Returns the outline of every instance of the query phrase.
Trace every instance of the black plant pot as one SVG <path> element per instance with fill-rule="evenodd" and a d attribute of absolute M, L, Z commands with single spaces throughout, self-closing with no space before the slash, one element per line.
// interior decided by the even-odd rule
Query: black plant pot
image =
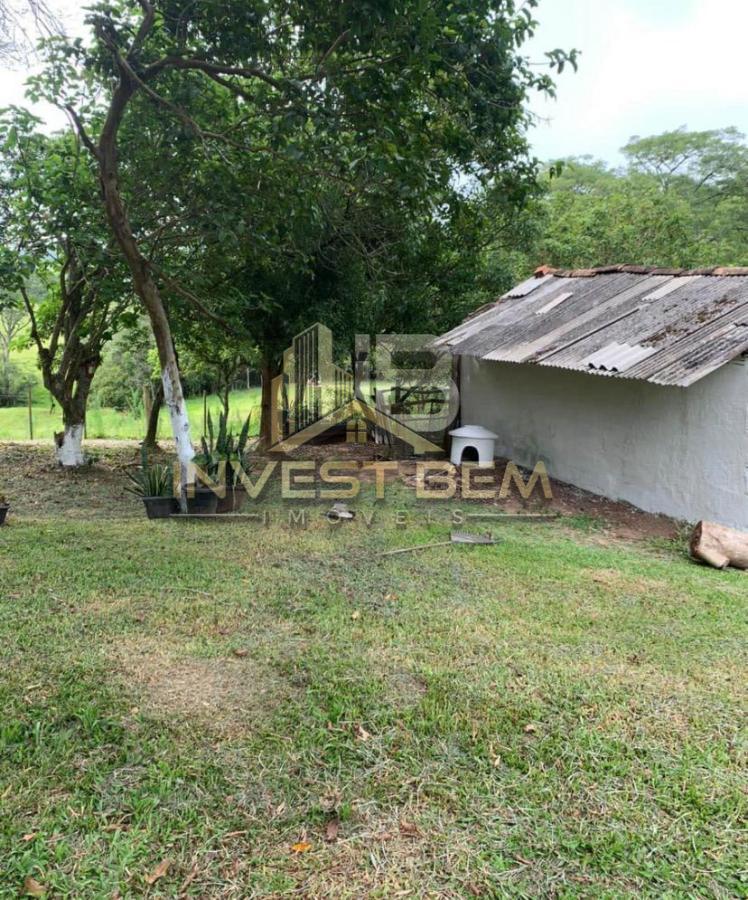
<path fill-rule="evenodd" d="M 173 497 L 142 497 L 148 519 L 163 519 L 175 514 L 179 511 L 178 501 Z"/>
<path fill-rule="evenodd" d="M 192 497 L 187 496 L 187 510 L 188 514 L 215 514 L 217 510 L 218 500 L 218 496 L 209 488 L 196 488 Z"/>
<path fill-rule="evenodd" d="M 0 505 L 0 526 L 4 525 L 8 511 L 10 507 L 7 505 Z"/>

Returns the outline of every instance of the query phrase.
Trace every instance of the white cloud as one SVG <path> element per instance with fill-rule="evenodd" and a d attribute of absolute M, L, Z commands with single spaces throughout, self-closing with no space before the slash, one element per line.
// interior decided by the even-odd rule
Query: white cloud
<path fill-rule="evenodd" d="M 646 4 L 633 0 L 546 0 L 537 13 L 542 25 L 532 48 L 533 53 L 558 46 L 582 49 L 579 73 L 561 76 L 557 102 L 535 100 L 533 110 L 551 121 L 538 127 L 532 136 L 537 153 L 544 157 L 589 153 L 611 159 L 631 135 L 655 133 L 685 124 L 692 128 L 713 128 L 734 124 L 748 131 L 748 88 L 744 74 L 745 36 L 748 31 L 748 5 L 738 0 L 697 0 L 666 17 L 651 14 L 653 0 Z"/>

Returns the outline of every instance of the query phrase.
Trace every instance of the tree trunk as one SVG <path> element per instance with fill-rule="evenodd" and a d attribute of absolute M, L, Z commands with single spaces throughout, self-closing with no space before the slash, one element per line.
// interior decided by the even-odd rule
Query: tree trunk
<path fill-rule="evenodd" d="M 133 233 L 119 188 L 117 157 L 117 134 L 125 110 L 135 91 L 135 85 L 123 75 L 113 95 L 106 121 L 102 130 L 97 152 L 99 171 L 106 213 L 113 234 L 122 251 L 131 273 L 134 288 L 148 313 L 159 357 L 165 404 L 169 412 L 181 473 L 182 509 L 186 510 L 185 485 L 188 465 L 194 456 L 190 427 L 170 326 L 161 295 L 151 273 L 147 260 L 142 254 Z"/>
<path fill-rule="evenodd" d="M 222 392 L 219 398 L 220 399 L 226 421 L 228 422 L 230 403 L 230 390 L 231 386 L 228 379 L 222 387 Z"/>
<path fill-rule="evenodd" d="M 64 467 L 77 467 L 85 465 L 87 461 L 83 449 L 83 441 L 85 430 L 85 419 L 89 394 L 94 375 L 101 359 L 98 356 L 78 363 L 73 384 L 64 380 L 64 373 L 60 373 L 56 378 L 49 376 L 45 380 L 45 385 L 61 406 L 63 417 L 63 431 L 55 434 L 56 452 L 58 464 Z"/>
<path fill-rule="evenodd" d="M 735 530 L 709 522 L 701 521 L 695 528 L 690 539 L 690 550 L 692 556 L 716 568 L 721 569 L 731 566 L 742 569 L 748 569 L 748 533 Z"/>
<path fill-rule="evenodd" d="M 156 388 L 154 396 L 151 402 L 151 406 L 148 414 L 148 418 L 146 434 L 143 442 L 146 448 L 153 449 L 157 448 L 157 438 L 160 414 L 163 404 L 164 394 L 163 385 L 160 381 Z"/>
<path fill-rule="evenodd" d="M 261 364 L 261 416 L 259 432 L 259 448 L 266 451 L 278 438 L 272 434 L 272 423 L 274 414 L 272 384 L 273 380 L 278 374 L 277 368 L 270 357 L 263 357 Z"/>
<path fill-rule="evenodd" d="M 83 449 L 84 423 L 65 422 L 63 431 L 55 434 L 57 464 L 63 467 L 77 467 L 82 466 L 87 462 Z"/>

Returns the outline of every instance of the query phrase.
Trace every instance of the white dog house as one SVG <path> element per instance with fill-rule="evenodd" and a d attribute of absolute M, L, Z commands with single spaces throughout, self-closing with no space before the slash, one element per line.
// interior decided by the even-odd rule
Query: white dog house
<path fill-rule="evenodd" d="M 482 426 L 465 426 L 448 432 L 451 438 L 451 448 L 450 459 L 453 464 L 459 465 L 465 462 L 476 462 L 480 465 L 484 466 L 493 462 L 495 454 L 495 442 L 498 436 Z"/>
<path fill-rule="evenodd" d="M 497 454 L 529 467 L 542 459 L 554 477 L 611 498 L 626 500 L 646 510 L 692 521 L 703 518 L 748 529 L 748 294 L 748 268 L 687 271 L 617 266 L 590 270 L 556 271 L 545 268 L 436 342 L 460 357 L 462 421 L 477 424 L 497 434 Z"/>

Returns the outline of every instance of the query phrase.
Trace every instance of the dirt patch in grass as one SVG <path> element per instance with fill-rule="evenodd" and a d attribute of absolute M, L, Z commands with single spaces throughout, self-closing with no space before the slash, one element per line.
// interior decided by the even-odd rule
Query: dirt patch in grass
<path fill-rule="evenodd" d="M 213 731 L 226 735 L 245 732 L 275 709 L 289 693 L 289 687 L 280 676 L 250 655 L 240 658 L 229 657 L 203 658 L 179 654 L 178 650 L 167 650 L 153 641 L 120 643 L 113 653 L 116 676 L 130 688 L 135 688 L 140 698 L 141 709 L 157 717 L 195 721 Z"/>
<path fill-rule="evenodd" d="M 427 692 L 427 683 L 424 679 L 405 670 L 398 670 L 384 675 L 387 699 L 395 709 L 402 710 L 416 705 Z"/>
<path fill-rule="evenodd" d="M 272 834 L 272 843 L 253 845 L 251 854 L 243 854 L 236 868 L 239 875 L 238 891 L 254 865 L 253 858 L 259 856 L 268 861 L 264 875 L 283 880 L 288 891 L 271 895 L 354 899 L 359 898 L 426 897 L 455 898 L 480 894 L 469 892 L 472 882 L 484 881 L 486 874 L 475 857 L 475 843 L 471 834 L 446 814 L 435 819 L 426 809 L 415 806 L 387 806 L 363 800 L 352 800 L 348 817 L 338 823 L 333 810 L 326 822 L 301 829 L 279 829 Z M 302 844 L 309 850 L 297 854 L 290 848 Z M 449 863 L 443 867 L 445 847 L 448 847 Z M 330 840 L 330 821 L 335 822 Z M 464 858 L 472 860 L 469 866 L 463 863 Z"/>
<path fill-rule="evenodd" d="M 10 525 L 15 516 L 31 516 L 37 518 L 61 517 L 80 519 L 109 518 L 124 516 L 142 516 L 142 503 L 125 489 L 129 485 L 124 473 L 138 464 L 139 460 L 137 444 L 120 442 L 116 444 L 87 442 L 86 450 L 94 456 L 92 464 L 76 469 L 64 469 L 57 465 L 51 441 L 43 444 L 0 444 L 0 485 L 11 506 Z"/>
<path fill-rule="evenodd" d="M 602 589 L 614 591 L 618 593 L 635 593 L 650 596 L 671 590 L 671 586 L 663 579 L 658 579 L 645 576 L 633 576 L 615 569 L 590 569 L 587 574 L 591 581 Z"/>
<path fill-rule="evenodd" d="M 512 483 L 508 498 L 497 500 L 469 501 L 471 505 L 482 507 L 496 507 L 495 511 L 506 514 L 530 513 L 562 516 L 583 525 L 587 519 L 589 527 L 595 531 L 597 542 L 605 545 L 608 540 L 673 540 L 679 537 L 684 524 L 666 516 L 648 513 L 628 503 L 603 497 L 550 477 L 552 499 L 544 498 L 539 482 L 528 499 L 521 497 L 516 485 Z M 503 482 L 508 460 L 496 460 L 493 480 L 481 481 L 480 488 L 498 491 Z M 409 460 L 400 463 L 399 477 L 408 488 L 416 489 L 417 461 Z M 462 479 L 458 473 L 456 498 L 462 495 Z M 519 467 L 527 483 L 530 472 Z M 486 478 L 486 472 L 482 472 L 481 477 Z"/>
<path fill-rule="evenodd" d="M 0 483 L 12 506 L 10 521 L 16 516 L 50 517 L 62 515 L 77 519 L 143 516 L 141 502 L 125 490 L 128 484 L 125 474 L 140 462 L 139 444 L 135 441 L 86 441 L 86 451 L 94 457 L 93 465 L 77 470 L 62 470 L 56 463 L 51 442 L 0 443 Z M 553 499 L 545 500 L 538 485 L 529 499 L 524 500 L 514 486 L 507 500 L 466 501 L 472 507 L 498 513 L 532 513 L 559 514 L 572 526 L 569 530 L 577 541 L 581 532 L 589 532 L 586 541 L 604 546 L 621 541 L 671 541 L 684 536 L 683 524 L 664 516 L 649 514 L 627 503 L 610 500 L 551 478 Z M 333 443 L 315 446 L 306 445 L 293 455 L 322 462 L 329 459 L 361 463 L 359 478 L 368 485 L 376 476 L 365 464 L 390 455 L 377 445 Z M 398 473 L 386 473 L 387 484 L 400 483 L 411 489 L 415 488 L 416 460 L 400 460 Z M 151 454 L 152 461 L 169 462 L 171 446 L 165 441 L 162 449 Z M 494 488 L 502 483 L 506 460 L 496 460 Z M 249 459 L 259 471 L 268 458 L 257 454 Z M 459 489 L 454 502 L 461 502 Z"/>

